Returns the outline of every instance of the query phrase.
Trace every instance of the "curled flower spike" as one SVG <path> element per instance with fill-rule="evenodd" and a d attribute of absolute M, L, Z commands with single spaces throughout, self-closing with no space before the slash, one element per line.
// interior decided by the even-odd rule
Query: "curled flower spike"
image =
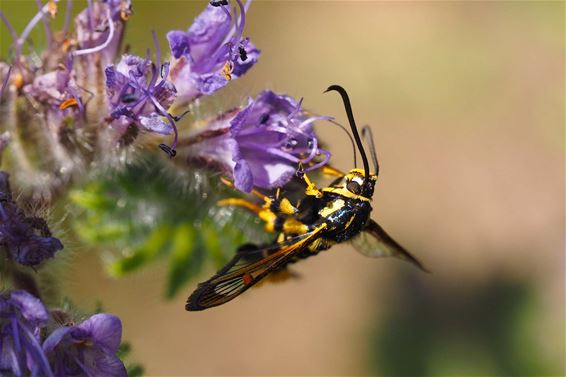
<path fill-rule="evenodd" d="M 41 301 L 27 292 L 18 290 L 16 291 L 0 293 L 0 372 L 13 376 L 42 376 L 53 377 L 54 375 L 43 350 L 40 344 L 39 334 L 41 329 L 48 321 L 48 312 Z"/>
<path fill-rule="evenodd" d="M 188 102 L 202 95 L 210 95 L 225 86 L 231 80 L 242 76 L 258 61 L 260 51 L 246 38 L 242 36 L 245 24 L 246 9 L 240 0 L 236 0 L 239 12 L 234 7 L 231 11 L 227 1 L 213 1 L 194 21 L 187 32 L 179 31 L 170 31 L 167 36 L 173 57 L 177 59 L 173 64 L 171 72 L 171 79 L 177 88 L 180 99 Z"/>
<path fill-rule="evenodd" d="M 237 189 L 248 193 L 254 186 L 262 188 L 274 188 L 284 186 L 294 175 L 300 163 L 306 165 L 310 171 L 327 163 L 331 153 L 320 148 L 312 126 L 315 121 L 332 119 L 324 116 L 307 117 L 301 110 L 301 101 L 297 102 L 290 97 L 265 90 L 254 100 L 250 100 L 247 106 L 239 111 L 232 111 L 209 123 L 206 129 L 198 135 L 188 140 L 183 140 L 181 144 L 191 144 L 189 150 L 189 159 L 209 161 L 220 163 L 224 171 L 233 176 Z M 320 162 L 314 162 L 315 157 L 319 155 L 324 156 Z"/>
<path fill-rule="evenodd" d="M 92 316 L 76 326 L 61 327 L 50 334 L 43 344 L 43 349 L 51 362 L 56 377 L 87 376 L 127 377 L 127 373 L 124 365 L 116 355 L 121 341 L 122 325 L 119 318 L 111 314 L 101 313 Z"/>
<path fill-rule="evenodd" d="M 175 86 L 165 79 L 169 71 L 169 63 L 165 62 L 161 68 L 161 78 L 158 83 L 159 73 L 157 67 L 147 59 L 130 55 L 125 55 L 117 66 L 108 66 L 105 70 L 107 91 L 109 100 L 110 112 L 113 127 L 125 131 L 130 124 L 134 123 L 139 127 L 148 131 L 160 134 L 168 135 L 174 132 L 175 138 L 170 150 L 175 151 L 178 135 L 174 117 L 166 111 L 175 100 L 177 92 Z"/>
<path fill-rule="evenodd" d="M 52 236 L 46 222 L 42 218 L 36 217 L 28 217 L 23 212 L 12 200 L 7 173 L 0 171 L 0 247 L 4 247 L 15 261 L 20 264 L 28 266 L 36 266 L 43 262 L 45 259 L 52 258 L 57 251 L 63 249 L 63 244 L 56 238 Z"/>

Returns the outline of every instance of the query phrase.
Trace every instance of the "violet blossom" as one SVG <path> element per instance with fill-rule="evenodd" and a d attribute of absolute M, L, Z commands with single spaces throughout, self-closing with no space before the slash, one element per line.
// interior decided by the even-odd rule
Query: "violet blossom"
<path fill-rule="evenodd" d="M 124 55 L 121 60 L 116 66 L 112 65 L 105 68 L 107 91 L 110 111 L 111 125 L 123 133 L 131 123 L 150 132 L 166 135 L 175 132 L 175 139 L 170 149 L 174 156 L 177 140 L 177 132 L 175 121 L 179 119 L 172 116 L 167 110 L 176 98 L 176 88 L 170 81 L 166 80 L 169 68 L 169 63 L 164 63 L 159 72 L 156 66 L 149 59 L 131 55 Z M 161 76 L 159 82 L 157 76 Z"/>
<path fill-rule="evenodd" d="M 260 52 L 249 39 L 242 36 L 245 24 L 246 9 L 240 0 L 236 0 L 239 10 L 238 14 L 235 7 L 231 9 L 227 1 L 211 2 L 201 14 L 197 16 L 187 32 L 177 30 L 167 33 L 167 37 L 173 57 L 178 60 L 173 61 L 170 77 L 177 88 L 180 100 L 188 102 L 202 95 L 210 95 L 225 86 L 231 80 L 242 76 L 257 62 Z"/>
<path fill-rule="evenodd" d="M 29 98 L 34 100 L 45 107 L 49 112 L 60 116 L 69 115 L 77 117 L 84 112 L 84 105 L 79 95 L 79 90 L 74 80 L 71 75 L 71 71 L 65 67 L 53 71 L 36 77 L 32 83 L 23 87 L 23 91 Z"/>
<path fill-rule="evenodd" d="M 40 344 L 40 329 L 45 326 L 48 319 L 48 312 L 40 300 L 25 291 L 16 291 L 0 293 L 0 375 L 21 376 L 41 376 L 54 377 L 46 357 Z"/>
<path fill-rule="evenodd" d="M 52 365 L 55 376 L 59 377 L 82 376 L 96 377 L 94 376 L 117 377 L 127 376 L 126 368 L 122 362 L 116 355 L 121 342 L 122 326 L 120 319 L 112 314 L 101 313 L 92 316 L 76 326 L 68 326 L 59 328 L 52 332 L 43 344 L 43 349 Z"/>
<path fill-rule="evenodd" d="M 298 170 L 299 164 L 303 164 L 306 170 L 313 170 L 326 164 L 330 158 L 330 152 L 320 148 L 317 137 L 313 129 L 313 122 L 320 120 L 327 120 L 332 118 L 323 116 L 309 116 L 301 110 L 301 101 L 297 102 L 289 96 L 277 94 L 271 91 L 264 91 L 254 100 L 250 99 L 246 107 L 238 111 L 231 111 L 212 121 L 201 133 L 181 142 L 189 145 L 189 160 L 203 160 L 222 165 L 224 171 L 234 179 L 236 188 L 249 193 L 253 187 L 274 188 L 284 186 Z M 320 155 L 324 156 L 321 161 L 315 162 L 315 157 Z"/>
<path fill-rule="evenodd" d="M 17 263 L 28 266 L 37 266 L 46 259 L 53 257 L 55 253 L 63 248 L 63 244 L 56 238 L 52 236 L 47 224 L 44 219 L 32 216 L 26 216 L 22 210 L 13 202 L 9 185 L 8 174 L 0 171 L 0 246 L 6 249 L 10 255 Z"/>

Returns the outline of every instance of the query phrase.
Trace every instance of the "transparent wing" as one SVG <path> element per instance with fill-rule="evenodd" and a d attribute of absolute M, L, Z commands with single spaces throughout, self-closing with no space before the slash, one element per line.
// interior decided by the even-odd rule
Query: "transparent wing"
<path fill-rule="evenodd" d="M 223 268 L 209 280 L 199 284 L 197 288 L 189 297 L 185 309 L 191 311 L 198 311 L 223 304 L 233 299 L 254 285 L 270 273 L 285 265 L 295 255 L 306 248 L 325 227 L 324 225 L 310 232 L 255 251 L 266 256 L 256 261 L 246 260 L 240 252 Z"/>
<path fill-rule="evenodd" d="M 371 257 L 385 257 L 390 256 L 402 259 L 412 263 L 424 271 L 429 272 L 418 259 L 412 255 L 387 234 L 375 221 L 370 219 L 366 225 L 363 231 L 352 239 L 351 244 L 362 254 Z"/>

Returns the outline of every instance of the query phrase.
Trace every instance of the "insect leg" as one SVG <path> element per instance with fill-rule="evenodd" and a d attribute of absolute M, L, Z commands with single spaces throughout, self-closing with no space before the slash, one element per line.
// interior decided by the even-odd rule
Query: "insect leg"
<path fill-rule="evenodd" d="M 238 198 L 229 198 L 218 201 L 217 205 L 222 206 L 238 206 L 243 207 L 247 209 L 258 216 L 262 220 L 265 222 L 265 230 L 268 232 L 275 232 L 278 227 L 277 225 L 278 221 L 278 216 L 272 211 L 268 208 L 264 208 L 254 203 L 244 199 Z"/>
<path fill-rule="evenodd" d="M 264 202 L 262 207 L 266 210 L 270 210 L 276 214 L 280 214 L 291 215 L 296 214 L 299 210 L 294 206 L 293 206 L 287 198 L 281 197 L 281 191 L 278 187 L 275 197 L 272 197 L 264 195 L 260 192 L 254 189 L 250 193 Z M 222 183 L 229 187 L 234 188 L 234 183 L 222 177 L 221 180 Z"/>
<path fill-rule="evenodd" d="M 307 187 L 305 190 L 305 195 L 309 196 L 313 196 L 317 198 L 320 198 L 324 195 L 308 177 L 306 173 L 303 169 L 301 164 L 298 171 L 297 172 L 298 177 L 304 180 L 307 185 Z"/>

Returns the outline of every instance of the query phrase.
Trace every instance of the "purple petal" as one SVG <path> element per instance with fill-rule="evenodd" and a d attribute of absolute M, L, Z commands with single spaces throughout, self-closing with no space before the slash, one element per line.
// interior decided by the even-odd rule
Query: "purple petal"
<path fill-rule="evenodd" d="M 96 343 L 104 347 L 107 352 L 114 353 L 117 351 L 120 344 L 122 332 L 122 325 L 120 319 L 115 315 L 104 313 L 100 313 L 92 316 L 77 326 L 91 334 Z"/>
<path fill-rule="evenodd" d="M 39 299 L 23 290 L 19 290 L 11 293 L 10 298 L 11 303 L 16 307 L 17 307 L 23 317 L 27 320 L 31 322 L 36 326 L 45 323 L 48 319 L 48 313 L 43 303 Z"/>
<path fill-rule="evenodd" d="M 191 46 L 191 54 L 194 61 L 198 62 L 202 59 L 207 58 L 210 51 L 215 51 L 223 43 L 229 32 L 231 27 L 229 18 L 225 11 L 219 7 L 215 7 L 208 5 L 202 13 L 196 17 L 189 29 L 187 35 L 188 40 Z"/>
<path fill-rule="evenodd" d="M 257 63 L 260 55 L 260 51 L 250 42 L 245 47 L 247 54 L 247 58 L 244 62 L 240 59 L 237 60 L 234 65 L 234 69 L 232 73 L 235 78 L 240 77 L 244 75 L 253 65 Z"/>
<path fill-rule="evenodd" d="M 165 120 L 165 118 L 159 115 L 154 113 L 147 117 L 145 116 L 139 116 L 140 121 L 140 125 L 148 131 L 160 134 L 167 135 L 171 134 L 173 132 L 173 128 L 169 122 Z"/>
<path fill-rule="evenodd" d="M 94 376 L 115 377 L 127 377 L 127 371 L 124 365 L 120 359 L 113 354 L 108 353 L 101 350 L 97 352 L 91 352 L 85 361 L 85 365 L 89 368 L 90 373 Z"/>
<path fill-rule="evenodd" d="M 197 82 L 199 92 L 205 95 L 210 95 L 227 85 L 229 81 L 221 74 L 217 73 L 212 75 L 206 76 L 201 76 Z"/>
<path fill-rule="evenodd" d="M 254 178 L 252 174 L 251 170 L 247 161 L 243 159 L 239 159 L 236 163 L 233 173 L 234 177 L 234 184 L 237 189 L 241 191 L 249 193 L 252 189 L 254 185 Z"/>
<path fill-rule="evenodd" d="M 173 56 L 177 59 L 184 55 L 190 55 L 190 46 L 189 37 L 188 33 L 177 30 L 168 32 L 166 36 L 170 46 L 171 51 Z"/>
<path fill-rule="evenodd" d="M 44 342 L 42 346 L 45 353 L 49 353 L 53 351 L 63 339 L 65 337 L 66 337 L 73 328 L 74 327 L 70 327 L 65 326 L 59 328 L 52 332 Z"/>

